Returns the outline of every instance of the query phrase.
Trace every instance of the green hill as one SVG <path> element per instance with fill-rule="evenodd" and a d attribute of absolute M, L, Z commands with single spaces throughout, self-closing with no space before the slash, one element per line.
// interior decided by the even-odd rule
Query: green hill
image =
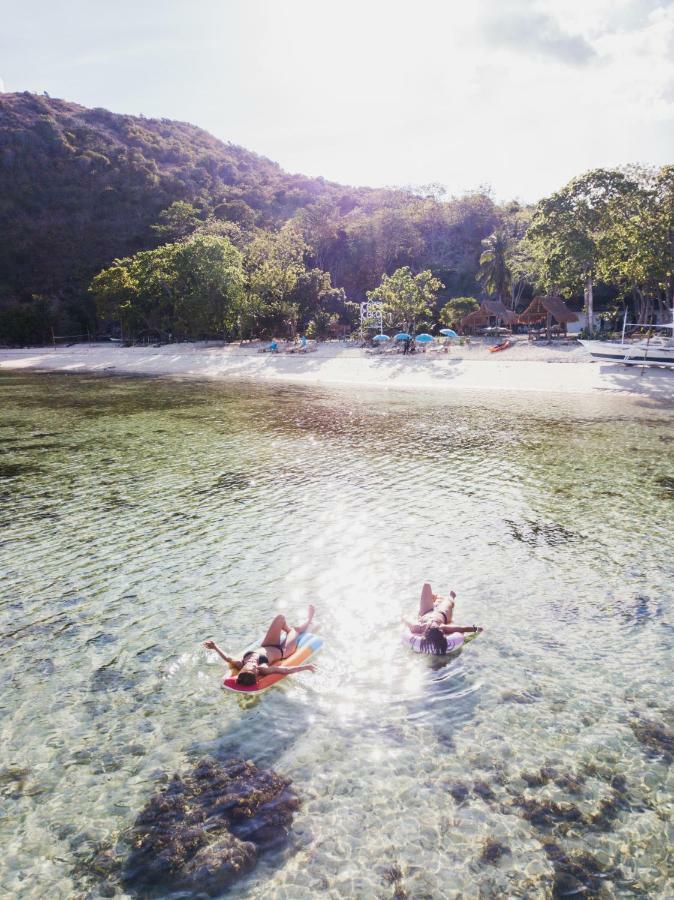
<path fill-rule="evenodd" d="M 0 95 L 0 317 L 0 341 L 47 340 L 52 324 L 63 334 L 95 330 L 94 311 L 85 291 L 94 275 L 114 259 L 156 246 L 160 239 L 150 228 L 175 200 L 193 203 L 204 219 L 210 216 L 236 222 L 245 229 L 274 229 L 296 217 L 314 254 L 308 263 L 329 271 L 335 284 L 344 287 L 351 298 L 358 299 L 397 265 L 432 266 L 446 283 L 454 279 L 456 289 L 472 283 L 482 240 L 497 222 L 497 209 L 483 194 L 445 204 L 410 192 L 346 187 L 315 178 L 285 173 L 276 163 L 237 146 L 220 141 L 203 130 L 186 123 L 116 114 L 26 92 Z"/>

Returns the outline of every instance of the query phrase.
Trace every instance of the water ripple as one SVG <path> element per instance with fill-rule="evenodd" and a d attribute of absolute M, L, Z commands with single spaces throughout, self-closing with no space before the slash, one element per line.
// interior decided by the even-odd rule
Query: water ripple
<path fill-rule="evenodd" d="M 619 772 L 627 781 L 633 807 L 617 806 L 609 828 L 552 829 L 567 853 L 578 848 L 624 872 L 614 894 L 662 894 L 668 879 L 660 832 L 672 791 L 666 764 L 646 743 L 658 730 L 634 723 L 666 722 L 672 686 L 671 499 L 667 483 L 672 417 L 608 400 L 430 397 L 412 393 L 243 387 L 162 381 L 2 375 L 0 557 L 6 589 L 0 603 L 1 748 L 0 787 L 10 783 L 0 834 L 14 850 L 0 859 L 0 882 L 9 893 L 30 897 L 87 892 L 71 879 L 73 848 L 111 840 L 133 820 L 162 772 L 178 771 L 199 753 L 244 755 L 292 774 L 304 799 L 289 854 L 261 865 L 231 891 L 241 897 L 390 896 L 386 872 L 411 896 L 441 896 L 450 883 L 461 896 L 547 896 L 556 873 L 542 844 L 551 837 L 520 813 L 526 802 L 576 804 L 589 822 Z M 316 602 L 318 626 L 326 638 L 317 673 L 290 678 L 261 698 L 238 699 L 217 690 L 223 669 L 198 648 L 209 635 L 236 652 L 278 612 L 301 617 L 308 602 Z M 485 635 L 444 661 L 417 656 L 400 646 L 400 614 L 413 615 L 421 583 L 427 577 L 439 591 L 457 590 L 457 622 L 485 625 Z M 510 849 L 495 866 L 485 864 L 481 848 L 497 838 Z"/>

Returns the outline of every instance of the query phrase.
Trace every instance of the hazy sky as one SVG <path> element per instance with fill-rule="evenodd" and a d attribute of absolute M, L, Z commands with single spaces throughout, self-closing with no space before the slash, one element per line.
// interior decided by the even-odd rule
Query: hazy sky
<path fill-rule="evenodd" d="M 356 185 L 419 185 L 437 181 L 454 193 L 490 184 L 497 199 L 537 199 L 589 168 L 639 162 L 659 165 L 674 161 L 674 0 L 356 0 L 105 0 L 0 0 L 0 75 L 6 91 L 30 90 L 120 112 L 186 120 L 279 162 L 285 169 Z"/>

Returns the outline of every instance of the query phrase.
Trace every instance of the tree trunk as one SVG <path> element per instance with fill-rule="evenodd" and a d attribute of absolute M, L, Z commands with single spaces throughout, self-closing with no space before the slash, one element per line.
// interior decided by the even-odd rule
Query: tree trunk
<path fill-rule="evenodd" d="M 594 332 L 593 290 L 593 284 L 592 277 L 591 275 L 587 277 L 584 292 L 585 304 L 587 315 L 587 326 L 590 333 Z"/>

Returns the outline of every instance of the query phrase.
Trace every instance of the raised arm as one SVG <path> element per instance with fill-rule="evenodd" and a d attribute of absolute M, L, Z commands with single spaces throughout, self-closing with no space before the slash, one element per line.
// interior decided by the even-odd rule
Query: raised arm
<path fill-rule="evenodd" d="M 209 639 L 203 642 L 204 649 L 206 649 L 215 651 L 221 658 L 224 662 L 240 670 L 243 664 L 242 660 L 235 659 L 227 655 L 214 641 Z"/>
<path fill-rule="evenodd" d="M 483 631 L 483 628 L 474 625 L 470 626 L 440 625 L 439 628 L 443 634 L 448 634 L 459 633 L 463 634 L 470 633 L 479 633 Z"/>
<path fill-rule="evenodd" d="M 422 634 L 428 626 L 424 624 L 412 623 L 404 618 L 401 619 L 402 623 L 408 628 L 411 633 L 416 634 Z"/>

